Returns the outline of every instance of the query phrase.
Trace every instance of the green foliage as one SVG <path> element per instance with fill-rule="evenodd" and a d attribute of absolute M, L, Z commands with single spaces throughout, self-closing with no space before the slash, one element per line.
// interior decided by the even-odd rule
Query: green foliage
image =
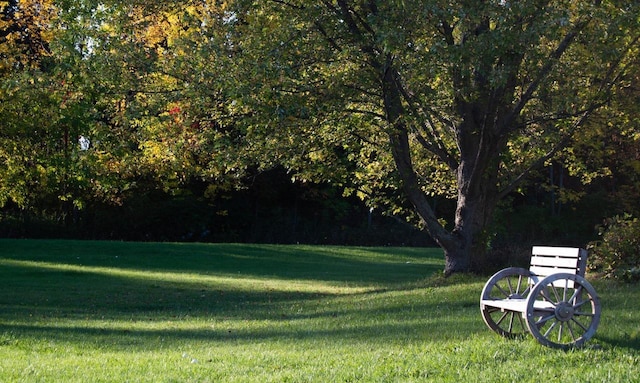
<path fill-rule="evenodd" d="M 589 268 L 595 272 L 601 273 L 606 277 L 631 282 L 636 281 L 640 281 L 640 220 L 627 215 L 614 217 L 608 220 L 600 229 L 601 240 L 591 243 L 589 246 L 591 253 L 589 257 Z"/>

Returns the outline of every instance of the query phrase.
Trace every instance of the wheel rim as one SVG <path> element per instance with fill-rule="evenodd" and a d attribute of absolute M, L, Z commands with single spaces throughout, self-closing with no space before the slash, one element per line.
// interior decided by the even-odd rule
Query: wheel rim
<path fill-rule="evenodd" d="M 599 322 L 600 314 L 600 304 L 594 289 L 585 279 L 577 275 L 567 274 L 555 274 L 544 279 L 533 288 L 527 302 L 525 315 L 528 329 L 535 338 L 541 343 L 548 346 L 562 349 L 581 346 L 594 335 Z"/>
<path fill-rule="evenodd" d="M 518 268 L 510 268 L 497 273 L 486 283 L 481 296 L 481 300 L 525 299 L 528 295 L 530 290 L 529 279 L 529 270 Z M 500 335 L 511 338 L 525 335 L 528 331 L 526 323 L 521 312 L 508 311 L 504 311 L 498 308 L 482 305 L 481 311 L 485 324 Z"/>

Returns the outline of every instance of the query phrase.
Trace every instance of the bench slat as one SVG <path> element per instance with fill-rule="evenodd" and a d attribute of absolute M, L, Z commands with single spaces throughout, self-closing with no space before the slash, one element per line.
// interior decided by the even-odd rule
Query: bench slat
<path fill-rule="evenodd" d="M 576 274 L 576 268 L 551 267 L 531 266 L 529 270 L 536 275 L 540 277 L 545 277 L 553 274 L 560 273 L 565 273 Z"/>
<path fill-rule="evenodd" d="M 514 311 L 519 312 L 524 312 L 526 307 L 526 299 L 505 299 L 503 300 L 482 300 L 481 303 L 484 307 L 493 307 L 498 308 L 502 310 Z"/>
<path fill-rule="evenodd" d="M 530 262 L 532 266 L 547 266 L 567 268 L 577 268 L 578 262 L 578 258 L 571 258 L 561 257 L 547 256 L 533 255 Z"/>
<path fill-rule="evenodd" d="M 533 246 L 532 251 L 532 255 L 545 255 L 567 257 L 575 257 L 575 258 L 579 257 L 580 248 L 560 247 Z"/>
<path fill-rule="evenodd" d="M 503 300 L 481 300 L 481 305 L 484 307 L 491 307 L 498 308 L 504 311 L 511 311 L 520 312 L 524 313 L 526 308 L 527 303 L 527 299 L 505 299 Z M 534 308 L 540 310 L 546 309 L 547 310 L 553 309 L 554 307 L 550 302 L 542 301 L 534 301 Z"/>

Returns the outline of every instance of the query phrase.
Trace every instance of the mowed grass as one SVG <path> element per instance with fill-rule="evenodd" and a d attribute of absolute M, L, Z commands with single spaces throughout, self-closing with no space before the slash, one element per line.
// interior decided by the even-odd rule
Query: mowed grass
<path fill-rule="evenodd" d="M 486 277 L 467 276 L 439 277 L 444 263 L 440 249 L 327 247 L 221 244 L 171 244 L 63 241 L 0 240 L 0 382 L 415 382 L 629 382 L 640 381 L 640 286 L 593 281 L 603 304 L 602 322 L 594 339 L 584 348 L 566 352 L 542 347 L 532 339 L 504 340 L 486 328 L 478 311 L 478 298 Z"/>

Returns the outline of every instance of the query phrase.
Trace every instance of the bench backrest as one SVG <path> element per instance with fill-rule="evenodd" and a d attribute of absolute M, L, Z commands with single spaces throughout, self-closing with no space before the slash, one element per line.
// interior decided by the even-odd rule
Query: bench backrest
<path fill-rule="evenodd" d="M 587 251 L 581 248 L 559 247 L 552 247 L 534 246 L 532 249 L 532 254 L 530 266 L 530 271 L 540 279 L 552 274 L 561 273 L 566 273 L 575 274 L 584 277 L 586 268 Z"/>

